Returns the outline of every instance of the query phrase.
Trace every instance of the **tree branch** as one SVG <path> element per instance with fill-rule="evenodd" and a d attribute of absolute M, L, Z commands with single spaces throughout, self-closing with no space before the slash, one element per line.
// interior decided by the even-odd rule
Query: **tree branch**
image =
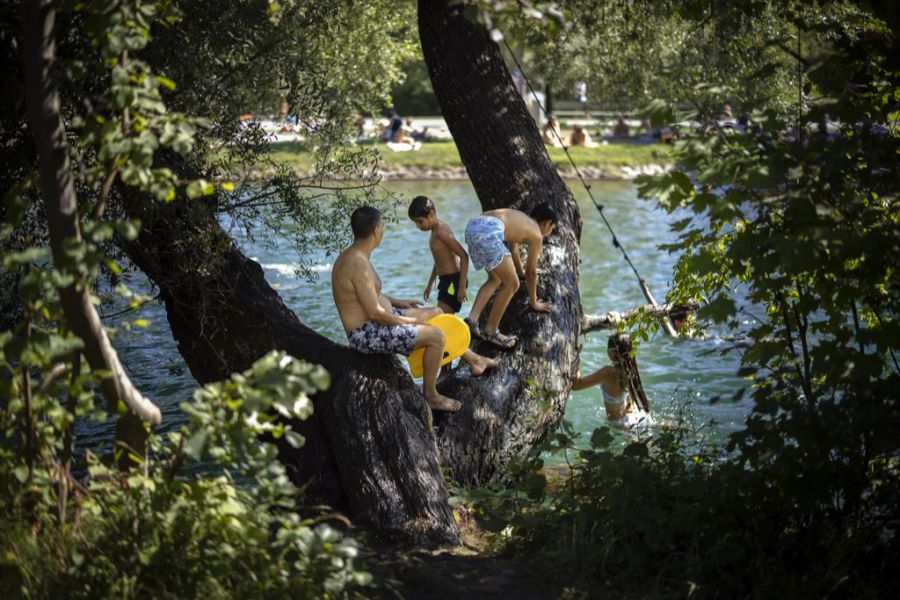
<path fill-rule="evenodd" d="M 46 209 L 55 268 L 72 270 L 77 266 L 64 248 L 67 240 L 81 241 L 77 202 L 68 154 L 64 127 L 59 112 L 59 97 L 51 71 L 55 56 L 55 46 L 52 36 L 55 14 L 51 1 L 23 1 L 23 44 L 26 105 L 28 109 L 30 125 L 37 150 L 42 193 Z M 68 326 L 85 342 L 83 352 L 93 370 L 110 373 L 101 381 L 101 388 L 110 406 L 115 409 L 120 399 L 135 416 L 154 425 L 161 423 L 160 409 L 137 390 L 127 376 L 91 302 L 88 289 L 82 280 L 58 290 Z"/>
<path fill-rule="evenodd" d="M 682 304 L 667 303 L 662 305 L 656 304 L 646 304 L 628 310 L 623 313 L 612 311 L 602 315 L 583 315 L 581 322 L 581 334 L 589 333 L 597 330 L 614 328 L 620 321 L 631 318 L 640 313 L 644 313 L 654 317 L 661 318 L 680 313 L 694 312 L 700 307 L 698 302 L 689 302 Z"/>

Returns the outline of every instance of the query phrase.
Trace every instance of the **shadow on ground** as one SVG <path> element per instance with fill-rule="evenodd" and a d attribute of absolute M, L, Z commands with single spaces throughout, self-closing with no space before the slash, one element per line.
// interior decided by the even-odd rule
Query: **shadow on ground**
<path fill-rule="evenodd" d="M 374 584 L 378 587 L 366 591 L 366 596 L 381 600 L 394 599 L 417 600 L 472 600 L 500 598 L 514 598 L 518 600 L 545 600 L 559 597 L 563 587 L 555 582 L 542 581 L 534 576 L 534 571 L 522 562 L 481 554 L 462 554 L 457 550 L 417 550 L 403 552 L 393 549 L 389 553 L 365 556 L 362 561 L 375 577 Z M 377 552 L 370 547 L 369 552 Z"/>

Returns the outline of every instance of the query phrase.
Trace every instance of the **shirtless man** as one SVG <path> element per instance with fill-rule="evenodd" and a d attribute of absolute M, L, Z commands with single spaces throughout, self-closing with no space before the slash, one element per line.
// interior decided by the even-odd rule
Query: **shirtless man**
<path fill-rule="evenodd" d="M 461 407 L 458 401 L 439 394 L 436 389 L 436 379 L 444 349 L 445 340 L 443 330 L 427 324 L 428 319 L 442 312 L 438 309 L 418 308 L 417 301 L 392 298 L 381 293 L 381 281 L 370 262 L 371 253 L 382 242 L 384 226 L 380 212 L 372 207 L 364 206 L 355 210 L 351 216 L 351 226 L 354 236 L 354 242 L 338 256 L 332 269 L 332 290 L 335 303 L 351 347 L 363 353 L 378 354 L 409 354 L 415 348 L 424 347 L 423 365 L 424 369 L 423 390 L 427 404 L 433 410 L 456 411 Z"/>
<path fill-rule="evenodd" d="M 536 311 L 549 312 L 552 308 L 550 303 L 538 300 L 536 295 L 537 261 L 542 248 L 543 238 L 551 234 L 557 222 L 557 216 L 547 204 L 540 204 L 531 211 L 531 216 L 514 209 L 499 209 L 485 212 L 467 223 L 465 237 L 472 263 L 476 269 L 485 269 L 489 276 L 478 292 L 469 315 L 465 320 L 475 335 L 479 336 L 501 348 L 510 349 L 515 346 L 517 338 L 499 333 L 498 327 L 512 297 L 519 287 L 520 277 L 525 279 L 531 308 Z M 479 317 L 486 304 L 496 292 L 496 296 L 483 333 L 478 326 Z M 523 269 L 519 252 L 519 245 L 527 246 L 527 266 Z"/>

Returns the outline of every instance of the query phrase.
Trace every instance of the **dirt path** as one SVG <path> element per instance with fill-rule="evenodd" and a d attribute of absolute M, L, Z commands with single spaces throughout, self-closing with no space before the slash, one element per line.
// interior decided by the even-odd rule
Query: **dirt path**
<path fill-rule="evenodd" d="M 545 600 L 559 597 L 563 588 L 557 583 L 544 581 L 534 575 L 534 570 L 521 562 L 473 552 L 465 549 L 441 550 L 434 551 L 418 550 L 403 552 L 394 549 L 385 554 L 363 556 L 364 563 L 375 577 L 376 589 L 367 591 L 366 595 L 375 599 L 434 600 L 475 600 L 501 598 L 509 598 L 519 600 Z"/>

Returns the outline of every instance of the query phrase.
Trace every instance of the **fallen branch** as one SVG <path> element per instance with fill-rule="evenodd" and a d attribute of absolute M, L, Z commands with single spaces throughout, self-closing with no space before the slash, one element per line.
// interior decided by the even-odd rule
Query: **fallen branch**
<path fill-rule="evenodd" d="M 642 313 L 658 318 L 669 317 L 673 315 L 684 314 L 695 311 L 699 308 L 699 304 L 695 302 L 678 304 L 647 304 L 630 309 L 622 313 L 611 311 L 601 315 L 583 315 L 581 322 L 581 334 L 586 334 L 597 330 L 614 328 L 621 321 Z"/>

